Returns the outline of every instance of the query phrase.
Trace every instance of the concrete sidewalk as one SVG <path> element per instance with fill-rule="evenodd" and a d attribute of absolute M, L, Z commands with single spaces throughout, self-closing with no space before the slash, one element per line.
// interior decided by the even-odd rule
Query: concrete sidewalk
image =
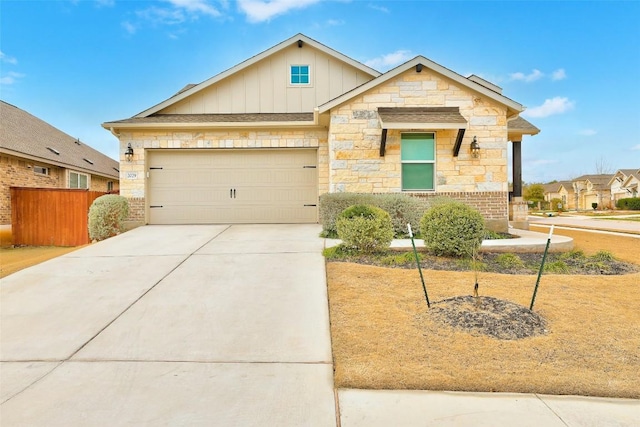
<path fill-rule="evenodd" d="M 334 390 L 324 261 L 320 253 L 326 242 L 318 237 L 319 225 L 259 225 L 225 226 L 206 225 L 200 226 L 145 226 L 3 278 L 0 289 L 0 426 L 117 426 L 124 425 L 225 426 L 547 426 L 640 426 L 640 401 L 632 400 L 542 396 L 523 394 L 353 390 Z"/>
<path fill-rule="evenodd" d="M 633 237 L 640 238 L 640 222 L 617 220 L 613 217 L 606 217 L 609 219 L 598 219 L 598 217 L 575 215 L 566 216 L 560 215 L 561 216 L 549 217 L 528 216 L 530 225 L 535 225 L 548 226 L 552 225 L 574 229 L 584 229 L 589 231 L 593 231 L 607 233 L 620 233 L 621 236 Z M 635 215 L 625 215 L 625 217 L 640 217 Z"/>

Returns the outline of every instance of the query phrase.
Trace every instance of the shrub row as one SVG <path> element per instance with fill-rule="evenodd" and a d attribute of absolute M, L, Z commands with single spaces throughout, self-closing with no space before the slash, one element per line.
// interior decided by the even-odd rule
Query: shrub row
<path fill-rule="evenodd" d="M 427 210 L 420 220 L 420 230 L 426 246 L 429 250 L 437 255 L 443 255 L 461 257 L 471 257 L 476 253 L 482 242 L 485 232 L 484 221 L 480 213 L 471 207 L 460 202 L 451 201 L 444 203 L 439 203 Z M 394 236 L 392 219 L 389 213 L 378 207 L 369 205 L 359 204 L 348 207 L 339 214 L 336 220 L 337 234 L 346 249 L 370 253 L 388 248 Z"/>
<path fill-rule="evenodd" d="M 621 199 L 617 201 L 616 205 L 619 209 L 628 210 L 640 210 L 640 200 L 639 196 L 634 198 L 627 198 Z"/>
<path fill-rule="evenodd" d="M 427 202 L 401 193 L 389 194 L 336 193 L 328 193 L 320 196 L 319 213 L 323 231 L 327 235 L 337 234 L 336 221 L 339 215 L 347 208 L 354 205 L 367 205 L 377 207 L 387 212 L 390 216 L 393 227 L 394 236 L 403 238 L 407 233 L 407 223 L 411 224 L 413 230 L 418 230 L 421 217 L 430 204 L 435 201 Z M 440 202 L 440 198 L 435 203 Z"/>

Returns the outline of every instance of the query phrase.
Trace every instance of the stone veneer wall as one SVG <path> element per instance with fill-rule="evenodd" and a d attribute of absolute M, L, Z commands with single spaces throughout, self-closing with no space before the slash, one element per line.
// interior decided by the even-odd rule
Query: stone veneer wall
<path fill-rule="evenodd" d="M 434 132 L 436 143 L 436 174 L 434 191 L 409 194 L 418 197 L 448 196 L 468 203 L 481 211 L 491 228 L 506 231 L 508 224 L 507 151 L 508 139 L 507 132 L 506 107 L 463 88 L 449 80 L 425 69 L 420 74 L 412 69 L 342 105 L 331 110 L 329 137 L 329 192 L 379 193 L 401 192 L 401 164 L 400 153 L 401 135 L 405 132 Z M 467 119 L 468 125 L 458 157 L 453 157 L 453 149 L 458 130 L 412 130 L 409 124 L 406 130 L 388 130 L 385 156 L 381 157 L 379 152 L 382 130 L 377 113 L 378 107 L 459 107 L 461 115 Z M 469 147 L 474 135 L 478 139 L 481 149 L 479 158 L 472 158 Z"/>
<path fill-rule="evenodd" d="M 145 222 L 145 184 L 146 164 L 145 155 L 148 149 L 243 149 L 288 148 L 318 148 L 318 159 L 319 195 L 328 191 L 328 162 L 327 131 L 323 129 L 275 129 L 273 130 L 212 130 L 188 132 L 184 131 L 165 131 L 121 132 L 120 137 L 120 194 L 130 200 L 130 216 L 128 220 L 132 222 Z M 124 157 L 124 152 L 129 142 L 134 150 L 134 156 L 131 162 L 127 162 Z M 136 179 L 128 179 L 128 173 L 135 173 Z"/>

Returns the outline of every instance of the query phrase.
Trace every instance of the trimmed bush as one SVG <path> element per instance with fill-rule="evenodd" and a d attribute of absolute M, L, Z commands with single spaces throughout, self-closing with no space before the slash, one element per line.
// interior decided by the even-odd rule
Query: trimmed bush
<path fill-rule="evenodd" d="M 477 210 L 460 202 L 451 201 L 446 203 L 439 204 L 429 209 L 421 219 L 420 228 L 426 247 L 436 255 L 463 257 L 471 257 L 474 252 L 478 250 L 482 242 L 485 231 L 483 217 Z"/>
<path fill-rule="evenodd" d="M 386 211 L 390 216 L 393 226 L 394 236 L 401 237 L 407 235 L 407 228 L 406 224 L 410 223 L 414 231 L 418 231 L 420 219 L 426 209 L 426 204 L 421 200 L 401 193 L 383 194 L 341 193 L 327 193 L 320 196 L 319 209 L 320 221 L 323 227 L 323 236 L 333 236 L 337 234 L 336 221 L 339 215 L 347 208 L 354 205 L 366 205 L 378 207 Z"/>
<path fill-rule="evenodd" d="M 123 231 L 123 221 L 129 216 L 129 207 L 127 199 L 118 195 L 104 195 L 94 200 L 89 210 L 88 222 L 89 234 L 91 240 L 103 240 L 113 236 Z"/>
<path fill-rule="evenodd" d="M 355 205 L 346 209 L 341 213 L 336 221 L 336 227 L 338 235 L 346 248 L 368 253 L 376 252 L 389 247 L 393 237 L 393 228 L 391 219 L 388 213 L 378 207 L 365 205 Z"/>
<path fill-rule="evenodd" d="M 624 198 L 617 201 L 616 205 L 619 209 L 628 210 L 640 210 L 640 198 L 636 197 L 634 198 Z"/>
<path fill-rule="evenodd" d="M 525 268 L 525 265 L 521 258 L 517 255 L 512 253 L 505 253 L 497 256 L 496 261 L 498 265 L 505 269 L 521 269 Z"/>

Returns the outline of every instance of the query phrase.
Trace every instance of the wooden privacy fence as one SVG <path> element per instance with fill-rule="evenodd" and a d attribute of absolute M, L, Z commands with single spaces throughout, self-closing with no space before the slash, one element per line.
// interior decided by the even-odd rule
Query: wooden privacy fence
<path fill-rule="evenodd" d="M 12 239 L 14 245 L 55 246 L 77 246 L 89 243 L 88 226 L 88 211 L 94 200 L 107 193 L 102 192 L 72 189 L 10 187 L 11 207 Z"/>

